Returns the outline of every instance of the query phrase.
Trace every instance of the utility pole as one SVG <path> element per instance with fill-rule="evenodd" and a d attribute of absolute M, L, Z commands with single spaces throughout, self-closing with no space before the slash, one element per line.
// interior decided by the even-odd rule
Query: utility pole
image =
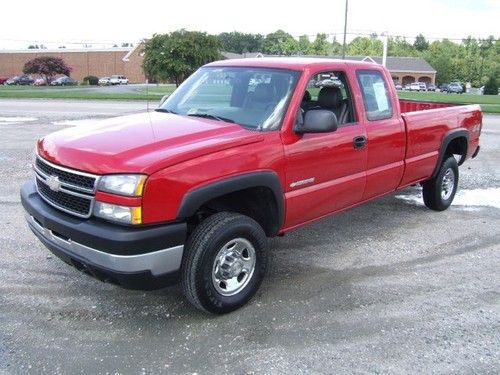
<path fill-rule="evenodd" d="M 346 0 L 345 5 L 345 10 L 344 29 L 343 41 L 342 54 L 342 59 L 345 59 L 346 53 L 346 37 L 347 25 L 348 7 L 348 0 Z"/>
<path fill-rule="evenodd" d="M 387 55 L 388 45 L 388 32 L 386 31 L 382 33 L 383 41 L 383 51 L 382 64 L 385 68 L 386 66 Z"/>

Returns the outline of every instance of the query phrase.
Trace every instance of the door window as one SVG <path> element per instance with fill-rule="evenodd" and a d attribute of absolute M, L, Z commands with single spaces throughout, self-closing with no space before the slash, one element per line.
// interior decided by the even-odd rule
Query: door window
<path fill-rule="evenodd" d="M 362 93 L 366 115 L 369 121 L 379 120 L 391 118 L 393 114 L 392 106 L 388 88 L 384 79 L 381 73 L 377 71 L 359 71 L 357 74 Z"/>

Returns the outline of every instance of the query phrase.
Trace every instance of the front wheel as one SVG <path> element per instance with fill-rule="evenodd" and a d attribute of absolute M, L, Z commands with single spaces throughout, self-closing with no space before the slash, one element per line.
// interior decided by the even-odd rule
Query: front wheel
<path fill-rule="evenodd" d="M 247 303 L 258 290 L 265 272 L 267 261 L 267 238 L 261 226 L 251 218 L 240 214 L 226 212 L 222 212 L 210 216 L 197 226 L 188 239 L 181 267 L 181 282 L 184 293 L 189 301 L 200 310 L 216 314 L 223 314 L 237 309 Z"/>
<path fill-rule="evenodd" d="M 445 159 L 440 168 L 436 177 L 423 183 L 423 199 L 426 206 L 431 209 L 437 211 L 442 211 L 448 208 L 451 204 L 457 191 L 459 174 L 457 160 L 452 156 L 450 156 Z"/>

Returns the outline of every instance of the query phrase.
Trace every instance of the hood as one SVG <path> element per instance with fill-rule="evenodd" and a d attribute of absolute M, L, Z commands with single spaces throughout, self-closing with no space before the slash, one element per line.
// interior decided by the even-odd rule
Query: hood
<path fill-rule="evenodd" d="M 90 125 L 82 125 L 66 129 L 47 135 L 39 140 L 37 146 L 39 155 L 51 162 L 75 169 L 97 174 L 118 173 L 143 173 L 150 174 L 172 165 L 211 153 L 242 145 L 261 141 L 265 138 L 262 133 L 248 130 L 237 125 L 214 120 L 152 112 L 113 118 L 105 120 L 97 120 Z"/>

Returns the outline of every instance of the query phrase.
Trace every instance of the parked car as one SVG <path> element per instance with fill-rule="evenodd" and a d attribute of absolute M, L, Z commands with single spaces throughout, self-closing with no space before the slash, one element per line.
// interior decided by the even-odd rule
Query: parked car
<path fill-rule="evenodd" d="M 125 84 L 125 85 L 129 83 L 129 81 L 125 76 L 121 75 L 112 75 L 110 78 L 109 83 L 112 85 L 118 85 Z"/>
<path fill-rule="evenodd" d="M 21 199 L 29 227 L 49 250 L 69 264 L 98 279 L 131 288 L 156 288 L 179 282 L 186 297 L 197 309 L 216 314 L 228 313 L 241 307 L 255 295 L 266 271 L 269 238 L 284 234 L 312 222 L 411 185 L 422 184 L 423 202 L 432 210 L 443 211 L 451 205 L 458 187 L 459 165 L 478 155 L 482 121 L 480 106 L 399 100 L 386 68 L 378 64 L 318 59 L 269 58 L 256 61 L 227 60 L 208 64 L 196 71 L 154 111 L 95 123 L 98 127 L 70 127 L 37 140 L 33 179 L 22 186 Z M 300 101 L 289 99 L 305 97 L 307 80 L 325 72 L 336 72 L 343 83 L 351 82 L 349 96 L 345 97 L 337 86 L 321 87 L 315 106 L 303 111 Z M 249 78 L 265 74 L 270 80 L 249 90 Z M 234 77 L 231 84 L 206 82 L 211 75 Z M 289 82 L 285 90 L 275 90 L 283 81 Z M 67 293 L 78 293 L 78 288 L 70 287 Z M 218 95 L 222 87 L 229 95 Z"/>
<path fill-rule="evenodd" d="M 421 91 L 421 87 L 419 82 L 413 82 L 415 83 L 411 83 L 410 86 L 409 90 L 412 91 Z"/>
<path fill-rule="evenodd" d="M 464 88 L 462 84 L 457 82 L 453 82 L 448 85 L 448 89 L 447 92 L 450 93 L 454 93 L 461 94 L 464 92 Z"/>
<path fill-rule="evenodd" d="M 6 83 L 6 82 L 9 78 L 4 76 L 0 76 L 0 84 L 2 85 Z"/>
<path fill-rule="evenodd" d="M 37 78 L 39 79 L 35 79 L 34 84 L 36 86 L 43 86 L 47 85 L 47 84 L 46 80 L 42 78 Z"/>
<path fill-rule="evenodd" d="M 110 77 L 101 77 L 98 82 L 98 85 L 109 85 L 110 83 Z"/>
<path fill-rule="evenodd" d="M 79 83 L 71 77 L 63 76 L 51 82 L 50 85 L 55 86 L 65 86 L 76 85 Z"/>
<path fill-rule="evenodd" d="M 400 91 L 401 89 L 402 91 L 403 87 L 401 84 L 397 83 L 395 85 L 396 90 Z"/>
<path fill-rule="evenodd" d="M 316 82 L 315 86 L 318 87 L 330 87 L 334 86 L 339 87 L 343 87 L 343 85 L 341 81 L 336 77 L 330 77 L 332 78 L 327 78 Z"/>
<path fill-rule="evenodd" d="M 411 88 L 411 84 L 405 84 L 404 86 L 404 90 L 409 91 Z"/>
<path fill-rule="evenodd" d="M 427 91 L 427 87 L 426 83 L 422 82 L 418 82 L 420 87 L 420 91 Z"/>
<path fill-rule="evenodd" d="M 26 75 L 19 75 L 21 76 L 16 76 L 9 79 L 5 82 L 8 85 L 31 85 L 35 82 L 34 81 L 30 76 Z"/>
<path fill-rule="evenodd" d="M 448 92 L 448 88 L 449 84 L 440 84 L 438 88 L 440 92 Z"/>
<path fill-rule="evenodd" d="M 436 86 L 433 84 L 431 84 L 427 86 L 427 91 L 431 91 L 435 92 L 436 90 Z"/>

